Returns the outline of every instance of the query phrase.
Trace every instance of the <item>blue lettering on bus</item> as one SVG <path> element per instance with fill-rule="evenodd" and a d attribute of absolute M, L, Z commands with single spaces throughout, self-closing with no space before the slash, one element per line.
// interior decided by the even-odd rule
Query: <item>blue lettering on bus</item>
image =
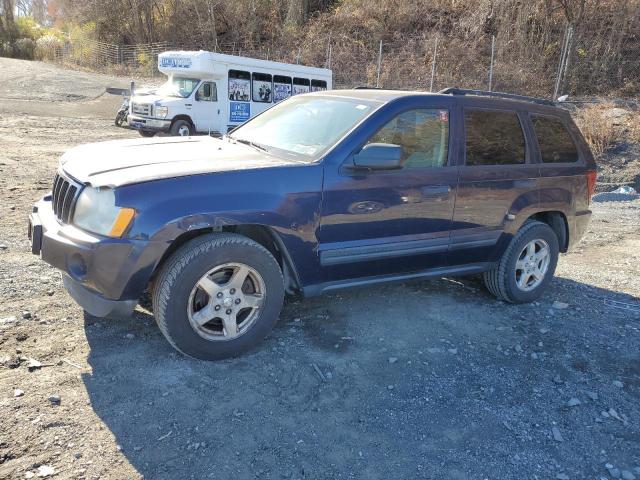
<path fill-rule="evenodd" d="M 174 57 L 160 57 L 159 60 L 159 68 L 191 68 L 192 63 L 190 58 Z"/>
<path fill-rule="evenodd" d="M 230 102 L 230 122 L 243 122 L 249 120 L 250 116 L 250 103 L 246 102 Z"/>

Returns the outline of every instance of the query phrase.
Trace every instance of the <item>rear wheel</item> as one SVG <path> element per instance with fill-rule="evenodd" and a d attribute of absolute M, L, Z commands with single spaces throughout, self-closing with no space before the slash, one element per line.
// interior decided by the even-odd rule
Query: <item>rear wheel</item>
<path fill-rule="evenodd" d="M 171 125 L 170 132 L 172 136 L 191 136 L 195 133 L 192 125 L 189 121 L 178 119 Z"/>
<path fill-rule="evenodd" d="M 499 299 L 512 303 L 524 303 L 533 301 L 541 296 L 553 277 L 559 256 L 559 246 L 558 239 L 553 229 L 546 224 L 538 221 L 529 221 L 521 228 L 514 237 L 495 268 L 483 274 L 483 280 L 489 291 Z"/>
<path fill-rule="evenodd" d="M 161 331 L 172 345 L 184 354 L 204 360 L 213 360 L 238 355 L 260 342 L 272 329 L 278 318 L 283 303 L 284 291 L 282 272 L 276 260 L 265 248 L 252 240 L 238 234 L 222 233 L 199 237 L 181 247 L 167 262 L 160 273 L 153 292 L 153 308 L 155 317 Z"/>

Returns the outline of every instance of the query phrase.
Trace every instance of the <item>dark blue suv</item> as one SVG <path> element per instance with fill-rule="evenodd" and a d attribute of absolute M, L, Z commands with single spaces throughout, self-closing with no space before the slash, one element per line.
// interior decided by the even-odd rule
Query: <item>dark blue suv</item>
<path fill-rule="evenodd" d="M 568 114 L 545 100 L 484 92 L 449 89 L 437 94 L 358 89 L 299 95 L 277 105 L 221 139 L 206 137 L 114 141 L 80 146 L 64 154 L 51 192 L 35 205 L 29 221 L 33 252 L 63 271 L 64 285 L 72 297 L 93 316 L 131 312 L 145 291 L 151 292 L 154 315 L 162 332 L 175 348 L 196 358 L 213 359 L 235 355 L 258 343 L 278 320 L 285 292 L 314 295 L 340 288 L 449 275 L 482 274 L 489 292 L 510 303 L 529 302 L 539 297 L 551 281 L 559 255 L 580 240 L 590 219 L 589 201 L 595 185 L 595 162 L 584 140 Z"/>

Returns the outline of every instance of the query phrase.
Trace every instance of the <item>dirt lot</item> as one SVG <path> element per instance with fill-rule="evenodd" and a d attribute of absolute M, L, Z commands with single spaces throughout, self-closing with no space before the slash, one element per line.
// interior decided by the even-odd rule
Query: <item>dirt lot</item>
<path fill-rule="evenodd" d="M 60 275 L 29 252 L 25 222 L 33 202 L 49 189 L 60 154 L 78 143 L 136 136 L 112 126 L 112 117 L 119 100 L 100 95 L 106 85 L 127 84 L 126 80 L 63 71 L 47 65 L 0 59 L 0 458 L 0 478 L 30 478 L 33 474 L 58 478 L 115 479 L 135 478 L 160 479 L 563 479 L 640 478 L 640 201 L 594 205 L 595 215 L 587 237 L 576 252 L 563 256 L 552 289 L 538 304 L 510 306 L 493 299 L 476 279 L 449 279 L 355 290 L 309 300 L 289 299 L 275 331 L 252 355 L 216 363 L 199 362 L 177 355 L 164 340 L 148 312 L 138 308 L 135 317 L 103 320 L 85 316 L 62 289 Z M 29 359 L 37 359 L 43 367 L 29 370 Z"/>

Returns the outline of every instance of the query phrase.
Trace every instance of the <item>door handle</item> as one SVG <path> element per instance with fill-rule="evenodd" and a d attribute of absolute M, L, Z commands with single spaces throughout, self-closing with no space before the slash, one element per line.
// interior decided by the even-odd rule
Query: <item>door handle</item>
<path fill-rule="evenodd" d="M 430 198 L 447 196 L 451 191 L 451 185 L 435 185 L 433 186 L 422 187 L 421 192 L 423 198 Z"/>

